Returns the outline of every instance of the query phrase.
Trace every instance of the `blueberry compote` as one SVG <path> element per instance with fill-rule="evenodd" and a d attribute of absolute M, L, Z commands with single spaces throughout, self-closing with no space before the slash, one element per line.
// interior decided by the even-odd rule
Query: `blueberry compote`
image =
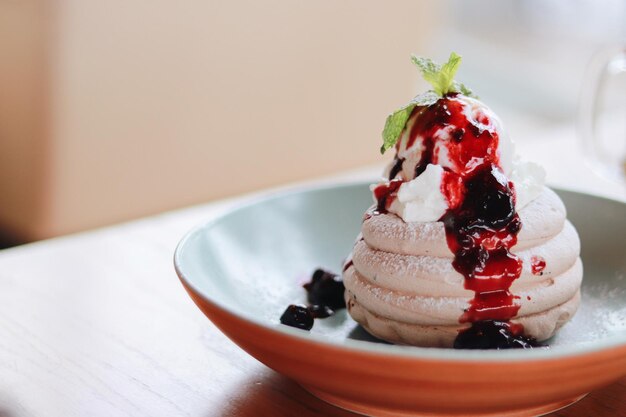
<path fill-rule="evenodd" d="M 307 293 L 308 306 L 291 305 L 287 307 L 280 319 L 280 323 L 290 326 L 306 330 L 310 330 L 313 326 L 315 318 L 326 318 L 331 316 L 338 310 L 346 307 L 344 296 L 344 292 L 345 288 L 343 282 L 337 274 L 321 269 L 316 269 L 312 275 L 311 281 L 303 285 Z"/>
<path fill-rule="evenodd" d="M 449 208 L 440 220 L 444 223 L 448 246 L 454 255 L 453 268 L 464 276 L 464 287 L 474 292 L 474 297 L 459 320 L 463 323 L 469 323 L 470 327 L 460 332 L 454 343 L 455 348 L 483 349 L 526 348 L 534 346 L 534 340 L 523 337 L 523 326 L 509 322 L 519 311 L 518 297 L 510 292 L 511 285 L 522 273 L 522 261 L 509 250 L 517 243 L 517 235 L 522 226 L 515 209 L 515 190 L 500 168 L 498 150 L 499 136 L 488 116 L 479 108 L 463 108 L 467 105 L 456 92 L 445 96 L 431 106 L 415 108 L 411 116 L 414 120 L 404 144 L 396 143 L 396 150 L 412 148 L 416 140 L 420 140 L 420 159 L 415 166 L 415 177 L 419 176 L 429 164 L 439 164 L 444 168 L 441 189 Z M 378 204 L 374 214 L 386 212 L 395 198 L 405 178 L 390 178 L 389 182 L 373 189 Z"/>
<path fill-rule="evenodd" d="M 285 325 L 305 330 L 310 330 L 313 326 L 314 322 L 314 318 L 309 309 L 304 306 L 291 304 L 287 308 L 280 318 L 280 322 Z"/>
<path fill-rule="evenodd" d="M 454 348 L 461 349 L 497 349 L 520 348 L 526 349 L 538 346 L 536 340 L 523 336 L 523 327 L 512 323 L 491 320 L 476 322 L 468 329 L 459 334 L 454 343 Z"/>
<path fill-rule="evenodd" d="M 333 310 L 345 308 L 344 292 L 345 288 L 343 282 L 339 276 L 331 272 L 321 269 L 314 270 L 311 280 L 303 286 L 307 292 L 308 302 L 312 305 L 326 306 Z"/>

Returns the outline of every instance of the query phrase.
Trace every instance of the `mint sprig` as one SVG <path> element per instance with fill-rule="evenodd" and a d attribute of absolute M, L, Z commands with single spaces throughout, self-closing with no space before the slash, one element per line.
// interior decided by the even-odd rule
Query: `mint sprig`
<path fill-rule="evenodd" d="M 429 91 L 415 97 L 410 103 L 388 116 L 383 131 L 383 144 L 380 150 L 382 155 L 387 150 L 391 148 L 395 145 L 404 129 L 407 122 L 415 107 L 420 106 L 428 106 L 433 104 L 440 98 L 434 91 Z"/>
<path fill-rule="evenodd" d="M 417 96 L 406 105 L 388 116 L 382 133 L 383 139 L 383 144 L 380 149 L 381 153 L 395 146 L 401 135 L 411 114 L 416 106 L 429 106 L 433 104 L 440 98 L 451 93 L 460 93 L 467 96 L 475 97 L 472 91 L 461 83 L 455 81 L 454 77 L 461 63 L 462 57 L 452 51 L 447 62 L 442 65 L 436 63 L 429 59 L 412 55 L 411 60 L 420 70 L 424 79 L 434 88 Z"/>
<path fill-rule="evenodd" d="M 432 85 L 434 92 L 440 96 L 444 96 L 444 95 L 454 91 L 454 77 L 461 63 L 461 56 L 452 51 L 447 62 L 442 65 L 438 65 L 431 60 L 427 58 L 420 57 L 413 55 L 411 57 L 412 62 L 421 70 L 423 78 Z"/>

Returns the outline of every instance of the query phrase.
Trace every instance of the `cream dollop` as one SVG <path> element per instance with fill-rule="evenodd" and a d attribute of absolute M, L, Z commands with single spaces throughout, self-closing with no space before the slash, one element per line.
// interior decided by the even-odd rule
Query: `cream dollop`
<path fill-rule="evenodd" d="M 516 197 L 516 211 L 526 206 L 540 195 L 544 186 L 546 174 L 544 168 L 535 162 L 516 160 L 513 164 L 512 170 L 507 174 L 510 181 L 513 181 Z"/>
<path fill-rule="evenodd" d="M 416 178 L 403 184 L 398 190 L 397 197 L 391 205 L 390 210 L 396 213 L 406 221 L 415 222 L 424 222 L 433 221 L 432 219 L 439 219 L 448 208 L 448 204 L 445 198 L 441 192 L 441 183 L 444 170 L 440 165 L 428 164 L 424 172 Z"/>

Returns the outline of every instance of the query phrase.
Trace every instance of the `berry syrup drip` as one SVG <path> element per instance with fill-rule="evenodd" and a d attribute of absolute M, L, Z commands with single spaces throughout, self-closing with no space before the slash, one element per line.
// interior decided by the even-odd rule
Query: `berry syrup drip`
<path fill-rule="evenodd" d="M 348 259 L 344 264 L 342 271 L 343 272 L 347 271 L 353 264 L 353 260 L 352 259 Z"/>
<path fill-rule="evenodd" d="M 430 163 L 441 165 L 444 169 L 441 189 L 450 207 L 440 220 L 444 223 L 448 245 L 454 255 L 453 267 L 465 277 L 464 286 L 475 294 L 469 306 L 459 320 L 464 323 L 473 323 L 470 328 L 459 333 L 455 347 L 470 347 L 474 346 L 491 348 L 522 347 L 533 343 L 523 338 L 523 327 L 509 322 L 517 313 L 520 307 L 516 302 L 517 298 L 510 291 L 511 283 L 521 275 L 522 261 L 509 251 L 517 243 L 517 235 L 521 228 L 521 222 L 515 210 L 515 195 L 512 183 L 507 180 L 499 165 L 498 147 L 499 141 L 498 133 L 491 127 L 489 117 L 479 109 L 467 109 L 474 114 L 467 118 L 463 103 L 455 98 L 456 94 L 450 94 L 429 107 L 417 107 L 411 117 L 415 117 L 406 146 L 410 148 L 419 137 L 421 141 L 421 158 L 414 171 L 417 178 Z M 439 161 L 440 154 L 446 156 Z"/>
<path fill-rule="evenodd" d="M 377 186 L 374 190 L 374 196 L 377 202 L 377 206 L 374 214 L 379 214 L 386 213 L 389 207 L 393 201 L 397 196 L 397 192 L 400 187 L 404 181 L 401 179 L 395 179 L 385 183 L 381 184 Z"/>
<path fill-rule="evenodd" d="M 389 176 L 389 181 L 393 180 L 402 169 L 402 166 L 404 162 L 404 158 L 399 158 L 397 155 L 394 160 L 394 164 L 390 171 Z"/>
<path fill-rule="evenodd" d="M 376 208 L 372 213 L 366 213 L 364 217 L 364 221 L 368 219 L 373 215 L 376 215 L 386 213 L 389 207 L 397 195 L 398 190 L 404 181 L 402 178 L 395 178 L 402 170 L 402 168 L 405 158 L 400 158 L 396 155 L 393 165 L 389 173 L 389 182 L 386 184 L 379 184 L 373 191 L 377 203 Z"/>
<path fill-rule="evenodd" d="M 539 256 L 532 256 L 531 259 L 531 266 L 532 274 L 535 275 L 543 275 L 543 271 L 546 267 L 546 263 L 545 259 Z"/>
<path fill-rule="evenodd" d="M 445 226 L 448 245 L 455 255 L 453 267 L 465 277 L 465 288 L 473 290 L 476 295 L 459 321 L 472 323 L 484 320 L 492 320 L 507 321 L 517 314 L 520 306 L 514 302 L 516 298 L 509 290 L 511 283 L 521 275 L 522 263 L 518 257 L 510 252 L 510 248 L 517 243 L 517 235 L 522 226 L 514 207 L 514 195 L 511 185 L 495 165 L 490 164 L 473 170 L 463 181 L 464 188 L 460 206 L 447 211 L 442 218 Z"/>

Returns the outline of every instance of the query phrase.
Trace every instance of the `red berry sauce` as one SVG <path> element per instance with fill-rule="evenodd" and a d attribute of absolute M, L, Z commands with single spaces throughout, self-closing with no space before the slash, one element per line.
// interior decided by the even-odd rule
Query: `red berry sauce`
<path fill-rule="evenodd" d="M 463 111 L 465 104 L 456 99 L 456 94 L 451 94 L 426 107 L 416 107 L 411 117 L 416 118 L 410 130 L 406 148 L 410 148 L 419 137 L 422 142 L 421 158 L 415 168 L 415 177 L 419 176 L 430 163 L 441 165 L 444 169 L 441 190 L 450 207 L 440 220 L 444 223 L 448 245 L 454 256 L 453 267 L 465 277 L 464 286 L 474 292 L 474 297 L 459 320 L 463 323 L 471 323 L 470 328 L 460 332 L 455 343 L 455 348 L 487 348 L 528 347 L 535 345 L 534 341 L 523 336 L 523 326 L 509 322 L 519 311 L 518 297 L 510 292 L 511 285 L 522 273 L 522 260 L 509 251 L 517 242 L 517 237 L 522 225 L 515 209 L 515 190 L 500 168 L 498 151 L 499 137 L 497 131 L 491 127 L 489 117 L 479 109 L 468 109 L 474 112 L 470 120 Z M 389 183 L 380 185 L 374 191 L 378 213 L 385 213 L 403 181 L 399 179 L 392 179 Z M 440 155 L 447 155 L 440 162 Z"/>
<path fill-rule="evenodd" d="M 374 195 L 377 201 L 377 205 L 376 210 L 374 213 L 375 214 L 387 213 L 387 211 L 393 201 L 397 196 L 397 192 L 400 187 L 404 181 L 401 179 L 393 179 L 387 183 L 379 184 L 374 190 Z"/>
<path fill-rule="evenodd" d="M 396 156 L 394 160 L 394 164 L 390 170 L 389 177 L 389 181 L 393 180 L 402 169 L 402 166 L 404 162 L 404 159 L 397 156 Z"/>
<path fill-rule="evenodd" d="M 531 268 L 533 275 L 543 275 L 543 272 L 546 266 L 546 262 L 545 259 L 539 256 L 532 256 L 531 259 Z"/>

